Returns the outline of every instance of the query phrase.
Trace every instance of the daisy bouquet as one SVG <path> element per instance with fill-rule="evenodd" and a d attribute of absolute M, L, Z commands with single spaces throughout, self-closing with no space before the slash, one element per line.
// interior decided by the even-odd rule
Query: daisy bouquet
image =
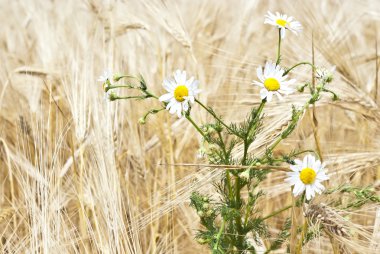
<path fill-rule="evenodd" d="M 257 79 L 251 84 L 260 87 L 259 95 L 262 103 L 256 108 L 252 108 L 246 119 L 238 123 L 227 123 L 210 107 L 202 103 L 196 96 L 201 92 L 199 81 L 182 70 L 176 70 L 171 77 L 166 78 L 162 83 L 165 92 L 161 95 L 156 95 L 149 89 L 143 77 L 120 74 L 116 74 L 106 71 L 99 79 L 103 84 L 106 99 L 112 101 L 130 99 L 142 100 L 154 98 L 156 107 L 148 111 L 139 121 L 143 125 L 149 116 L 166 110 L 175 117 L 186 118 L 202 137 L 205 144 L 213 149 L 203 149 L 203 154 L 208 160 L 210 166 L 224 169 L 221 179 L 215 185 L 215 192 L 219 195 L 209 195 L 194 191 L 190 198 L 190 203 L 199 216 L 201 227 L 196 236 L 198 243 L 208 245 L 212 253 L 256 253 L 260 248 L 265 247 L 265 254 L 278 249 L 287 244 L 291 253 L 301 253 L 302 247 L 315 236 L 307 225 L 316 218 L 313 211 L 327 209 L 312 202 L 317 194 L 327 195 L 338 191 L 355 192 L 351 187 L 339 188 L 332 190 L 325 190 L 324 184 L 329 178 L 326 167 L 316 151 L 293 151 L 281 156 L 275 156 L 273 152 L 279 144 L 291 134 L 307 109 L 318 101 L 324 93 L 331 94 L 334 101 L 339 97 L 327 87 L 333 80 L 333 70 L 318 68 L 311 62 L 301 62 L 287 68 L 281 65 L 281 44 L 285 39 L 287 30 L 297 35 L 303 30 L 301 24 L 292 17 L 278 13 L 267 12 L 264 23 L 275 27 L 278 31 L 278 46 L 276 58 L 272 61 L 267 61 L 264 67 L 259 66 L 256 71 Z M 282 101 L 284 96 L 298 92 L 304 92 L 306 88 L 311 93 L 303 107 L 291 107 L 292 116 L 286 128 L 278 134 L 261 156 L 253 155 L 248 150 L 263 127 L 265 105 L 273 100 Z M 280 171 L 286 176 L 285 180 L 295 198 L 293 204 L 285 206 L 278 210 L 266 215 L 261 214 L 257 207 L 261 196 L 265 194 L 260 188 L 260 184 L 271 171 Z M 286 211 L 286 210 L 305 209 L 304 224 L 299 225 L 297 218 L 292 217 L 287 220 L 279 234 L 270 238 L 266 220 Z M 293 70 L 302 65 L 309 65 L 314 79 L 296 87 L 297 80 L 290 77 Z M 205 110 L 213 118 L 212 122 L 200 124 L 193 119 L 191 113 L 195 110 Z M 120 96 L 115 91 L 122 88 L 138 90 L 138 94 L 133 96 Z M 235 147 L 243 147 L 243 154 L 240 159 L 233 156 Z M 368 202 L 379 201 L 369 189 L 365 195 L 372 195 Z M 330 224 L 327 229 L 335 230 Z M 365 204 L 359 202 L 353 201 L 353 204 Z M 324 226 L 321 222 L 319 230 Z M 353 200 L 361 199 L 355 196 Z M 314 206 L 313 210 L 307 209 Z"/>

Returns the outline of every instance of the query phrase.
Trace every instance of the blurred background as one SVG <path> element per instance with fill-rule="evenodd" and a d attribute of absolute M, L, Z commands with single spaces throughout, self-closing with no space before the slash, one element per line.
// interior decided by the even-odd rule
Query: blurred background
<path fill-rule="evenodd" d="M 315 64 L 329 69 L 336 65 L 335 79 L 329 88 L 339 95 L 340 100 L 335 102 L 327 95 L 305 114 L 297 129 L 275 152 L 281 154 L 297 149 L 315 149 L 318 144 L 331 177 L 327 187 L 332 188 L 347 183 L 357 186 L 372 186 L 378 193 L 380 181 L 379 94 L 378 87 L 380 2 L 376 0 L 290 0 L 286 1 L 242 0 L 176 1 L 172 0 L 90 1 L 47 1 L 12 1 L 0 0 L 0 180 L 0 248 L 2 253 L 207 253 L 207 248 L 198 244 L 194 238 L 199 226 L 198 216 L 189 205 L 189 196 L 194 189 L 213 194 L 213 182 L 218 181 L 223 169 L 177 166 L 172 164 L 185 163 L 205 164 L 207 160 L 196 155 L 203 142 L 187 121 L 163 112 L 151 117 L 145 125 L 138 125 L 138 119 L 153 106 L 159 106 L 158 101 L 106 101 L 98 77 L 106 68 L 118 73 L 143 74 L 150 90 L 163 95 L 162 80 L 177 69 L 183 69 L 200 81 L 200 100 L 211 106 L 227 121 L 241 122 L 253 106 L 260 104 L 259 89 L 251 84 L 256 78 L 256 67 L 276 58 L 278 35 L 276 29 L 263 23 L 268 10 L 281 12 L 293 16 L 303 24 L 304 31 L 298 36 L 288 32 L 282 46 L 282 65 L 288 67 L 300 61 L 312 61 L 313 44 Z M 274 99 L 264 111 L 266 118 L 263 130 L 249 152 L 260 155 L 291 119 L 291 105 L 301 106 L 307 99 L 307 94 L 296 93 L 286 97 L 284 103 Z M 380 238 L 380 215 L 378 206 L 369 205 L 349 215 L 353 225 L 366 231 L 365 236 L 354 237 L 348 248 L 349 254 L 369 249 L 375 250 Z M 290 187 L 283 182 L 285 175 L 281 172 L 272 172 L 262 186 L 267 195 L 262 197 L 260 211 L 264 216 L 291 202 Z M 332 253 L 328 236 L 322 235 L 305 246 L 305 253 Z M 289 214 L 285 212 L 269 221 L 270 231 L 275 236 Z M 295 70 L 291 76 L 301 83 L 311 79 L 311 71 L 305 66 Z M 195 106 L 192 111 L 195 120 L 201 124 L 212 119 L 202 110 Z M 326 197 L 320 196 L 318 202 L 329 202 Z M 346 196 L 334 197 L 344 203 Z M 242 151 L 237 149 L 234 156 L 241 156 Z M 287 251 L 285 243 L 280 252 Z"/>

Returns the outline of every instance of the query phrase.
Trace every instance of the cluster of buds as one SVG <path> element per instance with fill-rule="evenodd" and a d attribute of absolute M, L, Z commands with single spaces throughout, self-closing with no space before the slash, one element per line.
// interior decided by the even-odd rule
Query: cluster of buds
<path fill-rule="evenodd" d="M 198 215 L 199 215 L 200 218 L 209 218 L 214 216 L 215 214 L 215 210 L 213 206 L 210 202 L 210 198 L 206 196 L 200 194 L 196 192 L 194 192 L 191 197 L 191 205 L 195 207 Z"/>
<path fill-rule="evenodd" d="M 120 79 L 119 77 L 116 81 L 116 75 L 113 75 L 113 73 L 111 71 L 107 70 L 102 73 L 104 74 L 100 76 L 97 81 L 102 82 L 103 84 L 103 89 L 105 93 L 104 98 L 109 101 L 113 101 L 117 99 L 117 95 L 114 91 L 110 90 L 112 88 L 113 82 L 115 82 L 119 80 Z"/>

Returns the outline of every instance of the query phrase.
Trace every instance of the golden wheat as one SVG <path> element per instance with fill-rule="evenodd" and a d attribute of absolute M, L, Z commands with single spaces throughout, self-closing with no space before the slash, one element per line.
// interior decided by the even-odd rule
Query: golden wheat
<path fill-rule="evenodd" d="M 298 37 L 288 37 L 283 49 L 284 62 L 288 65 L 302 59 L 311 59 L 312 36 L 314 40 L 316 64 L 328 67 L 337 66 L 336 76 L 331 89 L 341 97 L 336 103 L 324 97 L 316 106 L 312 114 L 305 114 L 297 131 L 275 151 L 280 154 L 291 149 L 317 149 L 313 133 L 317 132 L 319 146 L 332 178 L 329 188 L 348 182 L 354 185 L 374 185 L 378 194 L 380 186 L 379 131 L 380 113 L 379 109 L 377 33 L 380 17 L 380 6 L 377 0 L 347 1 L 322 0 L 252 1 L 176 1 L 172 0 L 114 1 L 89 0 L 85 1 L 0 1 L 0 57 L 2 64 L 0 71 L 0 207 L 20 207 L 16 212 L 11 208 L 0 211 L 1 253 L 205 253 L 205 249 L 193 240 L 198 224 L 196 213 L 189 207 L 189 196 L 193 190 L 212 191 L 211 185 L 220 178 L 221 170 L 203 166 L 189 167 L 184 163 L 205 164 L 196 156 L 201 140 L 183 119 L 177 119 L 164 112 L 150 118 L 145 126 L 138 125 L 138 120 L 149 107 L 141 103 L 119 102 L 111 104 L 103 101 L 101 85 L 95 80 L 104 69 L 144 75 L 149 86 L 158 94 L 162 93 L 161 82 L 167 74 L 178 68 L 185 68 L 201 81 L 202 101 L 213 106 L 228 121 L 241 121 L 251 107 L 259 104 L 258 90 L 250 84 L 256 78 L 255 69 L 276 52 L 276 38 L 262 22 L 267 10 L 285 11 L 304 23 L 305 31 Z M 329 224 L 327 228 L 336 244 L 349 253 L 379 251 L 378 243 L 380 228 L 378 206 L 370 206 L 350 215 L 356 223 L 339 226 Z M 286 126 L 291 115 L 288 110 L 292 104 L 300 105 L 308 98 L 302 94 L 292 94 L 282 103 L 271 103 L 264 113 L 269 117 L 250 152 L 260 154 Z M 265 183 L 262 212 L 264 216 L 286 204 L 292 203 L 289 187 L 284 182 L 284 172 L 271 172 Z M 329 235 L 322 235 L 308 243 L 306 253 L 332 253 Z M 313 218 L 321 214 L 323 224 L 345 219 L 318 207 L 307 213 Z M 270 230 L 274 236 L 290 213 L 285 212 L 278 217 L 269 219 Z M 207 117 L 205 113 L 194 108 L 195 120 L 202 123 Z M 296 71 L 299 81 L 306 77 L 303 67 Z M 242 156 L 242 150 L 239 146 L 234 152 L 236 159 Z M 353 238 L 344 237 L 346 229 L 355 232 Z"/>

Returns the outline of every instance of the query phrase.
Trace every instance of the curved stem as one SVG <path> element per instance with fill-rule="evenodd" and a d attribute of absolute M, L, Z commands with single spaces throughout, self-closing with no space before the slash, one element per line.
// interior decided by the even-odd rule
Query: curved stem
<path fill-rule="evenodd" d="M 301 115 L 305 110 L 311 103 L 314 99 L 314 97 L 318 97 L 319 96 L 319 92 L 315 94 L 317 95 L 313 95 L 311 99 L 305 103 L 305 104 L 302 108 L 292 120 L 289 125 L 281 134 L 269 148 L 268 150 L 271 151 L 284 139 L 284 134 L 286 138 L 291 133 L 292 133 L 295 127 L 298 122 Z M 285 134 L 286 132 L 286 136 Z"/>
<path fill-rule="evenodd" d="M 222 233 L 224 230 L 225 222 L 223 218 L 221 225 L 221 227 L 218 233 L 216 238 L 216 242 L 213 248 L 213 251 L 217 251 L 218 249 L 218 247 Z"/>
<path fill-rule="evenodd" d="M 272 213 L 267 216 L 261 219 L 264 220 L 265 220 L 277 215 L 278 214 L 282 213 L 282 212 L 287 210 L 293 207 L 291 206 L 293 205 L 289 205 L 285 207 Z"/>
<path fill-rule="evenodd" d="M 111 86 L 107 86 L 105 89 L 105 93 L 106 92 L 109 90 L 117 88 L 128 88 L 132 89 L 136 87 L 134 87 L 129 85 L 115 85 Z"/>
<path fill-rule="evenodd" d="M 139 79 L 138 77 L 130 75 L 121 75 L 116 77 L 119 79 L 126 78 Z"/>
<path fill-rule="evenodd" d="M 314 69 L 316 68 L 312 63 L 308 62 L 301 62 L 297 64 L 296 64 L 284 72 L 283 76 L 287 75 L 287 74 L 295 68 L 302 65 L 309 65 Z"/>
<path fill-rule="evenodd" d="M 163 110 L 165 110 L 165 107 L 158 109 L 153 109 L 148 111 L 141 119 L 141 122 L 140 120 L 138 121 L 142 124 L 145 124 L 145 122 L 147 118 L 150 114 L 156 114 Z"/>
<path fill-rule="evenodd" d="M 196 129 L 203 137 L 204 138 L 207 140 L 207 137 L 206 136 L 200 128 L 193 120 L 190 116 L 186 114 L 185 116 L 189 121 Z"/>
<path fill-rule="evenodd" d="M 257 120 L 260 116 L 267 101 L 267 100 L 265 97 L 261 102 L 256 114 L 255 119 L 253 122 L 253 123 L 257 123 Z M 252 126 L 251 125 L 247 132 L 249 138 L 250 135 L 250 132 L 253 126 L 256 126 L 256 124 Z"/>
<path fill-rule="evenodd" d="M 155 98 L 156 99 L 160 99 L 155 95 L 146 90 L 143 92 L 151 97 Z"/>
<path fill-rule="evenodd" d="M 207 107 L 201 102 L 197 99 L 195 99 L 196 102 L 208 112 L 219 122 L 225 127 L 232 133 L 234 133 L 232 129 L 226 124 L 211 110 Z"/>
<path fill-rule="evenodd" d="M 304 150 L 293 154 L 291 154 L 290 158 L 295 157 L 301 154 L 308 153 L 312 153 L 318 157 L 319 157 L 318 153 L 316 151 L 312 150 Z M 284 162 L 288 161 L 282 158 L 278 159 L 273 159 L 270 161 L 275 162 Z M 263 159 L 265 160 L 261 160 L 260 163 L 263 164 L 268 163 L 269 160 L 267 159 Z"/>
<path fill-rule="evenodd" d="M 113 96 L 111 100 L 127 99 L 143 99 L 146 97 L 142 96 Z"/>

